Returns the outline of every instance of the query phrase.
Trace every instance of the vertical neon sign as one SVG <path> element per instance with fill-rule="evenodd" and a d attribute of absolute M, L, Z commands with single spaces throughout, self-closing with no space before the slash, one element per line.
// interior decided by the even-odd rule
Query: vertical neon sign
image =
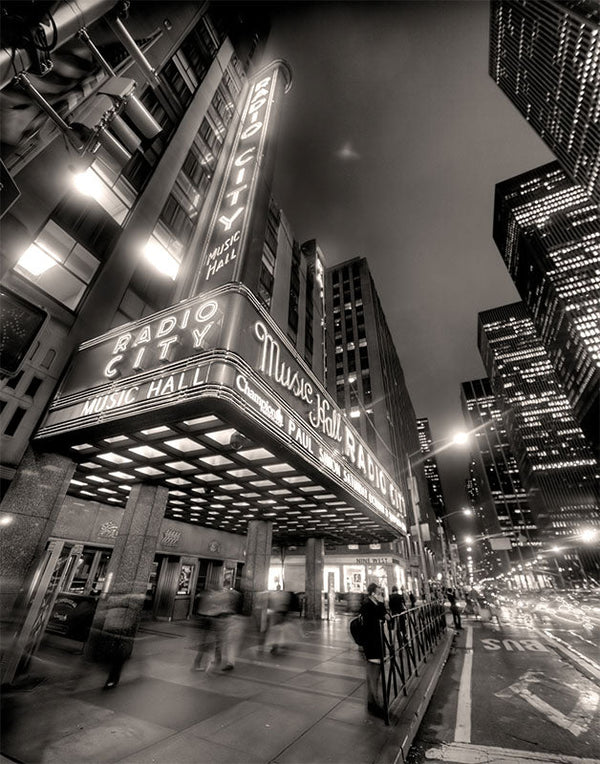
<path fill-rule="evenodd" d="M 282 62 L 276 61 L 261 71 L 251 84 L 241 120 L 236 135 L 201 255 L 199 272 L 192 291 L 197 294 L 207 289 L 212 289 L 235 279 L 246 251 L 248 234 L 259 176 L 262 168 L 267 135 L 277 94 L 280 86 L 279 78 L 286 75 L 288 85 L 290 80 L 287 67 L 282 71 Z"/>

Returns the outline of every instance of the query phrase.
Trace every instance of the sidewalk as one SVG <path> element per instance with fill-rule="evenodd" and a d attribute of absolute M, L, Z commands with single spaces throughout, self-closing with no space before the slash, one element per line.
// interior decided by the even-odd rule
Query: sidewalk
<path fill-rule="evenodd" d="M 82 663 L 79 656 L 45 645 L 31 669 L 31 681 L 22 688 L 4 694 L 5 716 L 2 734 L 2 753 L 12 761 L 77 763 L 130 762 L 168 764 L 295 764 L 384 764 L 402 762 L 419 725 L 447 657 L 454 633 L 450 628 L 409 689 L 409 694 L 392 707 L 392 724 L 388 727 L 365 711 L 364 662 L 348 631 L 348 617 L 340 615 L 335 622 L 297 621 L 297 639 L 277 655 L 260 652 L 254 638 L 248 637 L 232 672 L 209 674 L 191 671 L 197 640 L 196 626 L 189 622 L 148 622 L 141 627 L 132 659 L 126 664 L 119 687 L 103 691 L 104 674 Z"/>

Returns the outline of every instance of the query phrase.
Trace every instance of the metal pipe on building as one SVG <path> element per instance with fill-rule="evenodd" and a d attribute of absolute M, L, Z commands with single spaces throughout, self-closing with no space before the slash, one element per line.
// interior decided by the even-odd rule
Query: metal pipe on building
<path fill-rule="evenodd" d="M 150 86 L 155 89 L 160 86 L 160 81 L 156 72 L 150 64 L 137 44 L 126 28 L 122 21 L 118 18 L 114 18 L 109 21 L 109 25 L 116 36 L 126 49 L 133 60 L 139 67 L 143 77 Z"/>
<path fill-rule="evenodd" d="M 57 36 L 52 50 L 58 49 L 76 34 L 81 28 L 91 24 L 103 16 L 117 4 L 115 0 L 59 0 L 49 12 L 52 17 L 56 31 L 52 30 L 49 34 Z M 31 57 L 26 49 L 11 50 L 2 48 L 0 52 L 0 90 L 11 82 L 15 74 L 14 63 L 18 62 L 21 70 L 26 71 L 31 67 L 32 63 Z"/>

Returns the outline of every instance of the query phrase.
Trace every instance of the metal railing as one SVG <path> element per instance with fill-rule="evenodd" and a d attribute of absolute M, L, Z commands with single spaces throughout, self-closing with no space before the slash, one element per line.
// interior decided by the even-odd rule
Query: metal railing
<path fill-rule="evenodd" d="M 380 623 L 381 656 L 380 669 L 385 724 L 389 726 L 389 713 L 391 705 L 401 695 L 407 696 L 407 685 L 412 676 L 418 676 L 422 665 L 427 662 L 427 658 L 434 650 L 446 630 L 446 618 L 445 609 L 442 603 L 433 602 L 421 605 L 393 616 L 388 620 Z"/>

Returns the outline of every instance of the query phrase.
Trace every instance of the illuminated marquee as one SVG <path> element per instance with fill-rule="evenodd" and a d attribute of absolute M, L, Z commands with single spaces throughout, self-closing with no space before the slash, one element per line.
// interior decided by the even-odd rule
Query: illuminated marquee
<path fill-rule="evenodd" d="M 276 403 L 264 389 L 244 374 L 237 374 L 236 379 L 236 388 L 249 403 L 279 432 L 281 437 L 285 438 L 323 473 L 345 487 L 349 492 L 376 511 L 379 516 L 402 531 L 406 530 L 403 499 L 397 487 L 389 479 L 386 484 L 387 501 L 383 501 L 380 489 L 372 486 L 353 470 L 353 465 L 349 465 L 343 455 L 337 452 L 325 443 L 320 433 L 307 428 L 295 412 Z"/>
<path fill-rule="evenodd" d="M 264 322 L 259 320 L 254 323 L 254 334 L 260 345 L 258 364 L 258 370 L 274 381 L 298 399 L 309 405 L 308 420 L 313 428 L 340 444 L 343 456 L 366 477 L 382 496 L 387 498 L 395 509 L 400 509 L 402 496 L 385 472 L 372 456 L 369 450 L 361 442 L 354 429 L 348 426 L 339 410 L 332 405 L 301 372 L 298 368 L 292 368 L 292 364 L 283 359 L 281 346 Z M 327 454 L 323 454 L 322 463 L 332 470 L 336 463 Z M 348 473 L 347 482 L 352 483 L 353 477 Z M 355 487 L 360 493 L 362 484 Z"/>
<path fill-rule="evenodd" d="M 211 398 L 227 401 L 261 422 L 271 433 L 391 524 L 405 531 L 406 523 L 403 494 L 332 400 L 249 290 L 241 284 L 232 283 L 190 299 L 157 314 L 109 332 L 82 345 L 38 433 L 38 439 L 60 437 L 75 431 L 78 442 L 88 427 L 101 436 L 103 427 L 124 419 L 123 428 L 136 428 L 135 417 L 162 409 L 166 421 L 181 416 L 179 408 L 204 398 L 209 409 Z"/>

